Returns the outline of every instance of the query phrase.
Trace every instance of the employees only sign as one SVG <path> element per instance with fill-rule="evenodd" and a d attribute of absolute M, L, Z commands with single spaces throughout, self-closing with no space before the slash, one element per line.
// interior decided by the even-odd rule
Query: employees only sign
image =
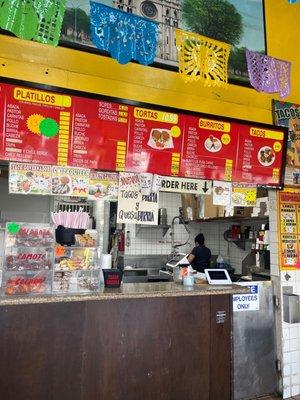
<path fill-rule="evenodd" d="M 238 284 L 242 286 L 246 286 L 250 289 L 250 293 L 245 293 L 237 294 L 233 295 L 233 311 L 235 312 L 246 311 L 254 311 L 259 310 L 260 306 L 259 297 L 259 288 L 258 284 L 252 284 L 250 285 L 246 282 Z"/>

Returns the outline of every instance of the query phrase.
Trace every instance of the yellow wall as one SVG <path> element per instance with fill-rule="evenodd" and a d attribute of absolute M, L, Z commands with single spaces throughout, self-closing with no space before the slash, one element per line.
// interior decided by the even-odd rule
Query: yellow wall
<path fill-rule="evenodd" d="M 178 73 L 139 65 L 131 63 L 125 66 L 120 65 L 115 61 L 109 58 L 63 48 L 55 48 L 6 36 L 0 35 L 0 76 L 24 80 L 78 90 L 168 106 L 197 111 L 268 123 L 272 123 L 271 106 L 271 99 L 279 97 L 258 93 L 253 89 L 231 85 L 226 89 L 205 87 L 200 83 L 185 84 Z M 300 102 L 300 53 L 298 45 L 300 34 L 300 4 L 289 5 L 287 0 L 265 0 L 266 8 L 267 42 L 269 55 L 292 61 L 292 89 L 290 97 L 286 101 Z"/>

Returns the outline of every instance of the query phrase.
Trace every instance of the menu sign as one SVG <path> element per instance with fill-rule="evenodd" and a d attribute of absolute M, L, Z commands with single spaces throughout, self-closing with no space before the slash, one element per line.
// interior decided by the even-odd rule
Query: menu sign
<path fill-rule="evenodd" d="M 2 158 L 6 160 L 50 164 L 67 164 L 67 156 L 70 128 L 70 120 L 71 116 L 70 109 L 72 104 L 72 100 L 70 96 L 55 93 L 10 85 L 0 84 L 1 88 L 0 101 L 1 110 L 0 115 L 3 130 L 2 139 Z M 4 100 L 5 106 L 2 105 Z"/>
<path fill-rule="evenodd" d="M 73 125 L 71 143 L 69 151 L 69 164 L 78 167 L 116 171 L 124 171 L 125 167 L 126 154 L 128 130 L 128 114 L 129 106 L 121 104 L 96 100 L 92 99 L 75 97 L 73 111 Z"/>
<path fill-rule="evenodd" d="M 281 174 L 281 170 L 284 142 L 284 132 L 280 131 L 252 126 L 248 124 L 218 120 L 213 120 L 191 116 L 186 116 L 186 122 L 181 168 L 181 175 L 223 181 L 228 181 L 250 183 L 261 185 L 280 186 Z"/>
<path fill-rule="evenodd" d="M 238 136 L 232 123 L 206 119 L 192 116 L 187 116 L 181 168 L 181 175 L 190 177 L 217 180 L 224 180 L 231 181 L 235 160 L 238 141 Z"/>
<path fill-rule="evenodd" d="M 175 176 L 179 175 L 180 165 L 181 151 L 184 129 L 184 116 L 174 113 L 143 108 L 133 107 L 130 114 L 130 134 L 128 140 L 128 150 L 126 160 L 126 170 L 130 171 L 155 173 L 161 175 L 171 175 Z"/>
<path fill-rule="evenodd" d="M 273 107 L 274 123 L 277 125 L 287 127 L 289 131 L 287 146 L 286 162 L 285 177 L 285 185 L 296 186 L 300 186 L 300 105 L 296 104 L 273 100 Z"/>
<path fill-rule="evenodd" d="M 130 173 L 120 173 L 119 178 L 118 208 L 117 213 L 117 223 L 128 223 L 148 225 L 158 225 L 158 193 L 152 193 L 149 195 L 141 195 L 140 179 L 138 174 Z"/>
<path fill-rule="evenodd" d="M 239 141 L 237 158 L 235 172 L 233 178 L 234 181 L 241 182 L 251 182 L 256 184 L 273 185 L 277 186 L 280 182 L 280 174 L 282 162 L 284 138 L 284 134 L 282 131 L 278 131 L 251 126 L 245 126 L 241 125 L 239 128 Z"/>
<path fill-rule="evenodd" d="M 0 158 L 11 161 L 57 165 L 120 172 L 154 173 L 159 175 L 184 178 L 236 182 L 277 187 L 282 185 L 282 165 L 285 148 L 285 129 L 260 125 L 234 120 L 224 120 L 214 117 L 190 115 L 167 109 L 159 109 L 134 106 L 123 103 L 79 96 L 73 96 L 47 91 L 0 83 Z M 295 156 L 292 162 L 296 165 L 298 139 L 295 135 Z M 297 130 L 299 125 L 294 121 L 293 130 Z M 294 172 L 294 182 L 300 177 Z"/>
<path fill-rule="evenodd" d="M 290 192 L 284 191 L 278 193 L 278 205 L 279 211 L 278 228 L 278 238 L 280 257 L 280 267 L 282 270 L 287 269 L 293 269 L 300 268 L 300 191 Z"/>

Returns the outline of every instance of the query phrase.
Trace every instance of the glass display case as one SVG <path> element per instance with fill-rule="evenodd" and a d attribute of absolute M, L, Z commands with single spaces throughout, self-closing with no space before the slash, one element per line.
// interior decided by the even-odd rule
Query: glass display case
<path fill-rule="evenodd" d="M 100 282 L 100 267 L 97 247 L 67 247 L 57 246 L 55 253 L 55 262 L 53 286 L 53 293 L 79 293 L 90 293 L 99 290 Z"/>
<path fill-rule="evenodd" d="M 8 295 L 50 294 L 52 290 L 53 267 L 54 261 L 54 244 L 55 240 L 53 228 L 48 224 L 14 223 L 6 223 L 5 241 L 4 264 L 2 282 L 2 292 Z"/>

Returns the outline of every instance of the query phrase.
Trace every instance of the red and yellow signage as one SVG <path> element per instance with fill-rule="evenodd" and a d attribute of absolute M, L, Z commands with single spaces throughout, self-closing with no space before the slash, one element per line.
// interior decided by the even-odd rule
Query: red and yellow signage
<path fill-rule="evenodd" d="M 189 178 L 220 180 L 274 186 L 281 186 L 283 155 L 285 148 L 285 129 L 280 127 L 258 126 L 234 120 L 229 121 L 207 116 L 198 116 L 152 108 L 138 107 L 127 104 L 79 96 L 75 96 L 8 84 L 0 84 L 0 159 L 22 162 L 88 168 L 100 170 L 134 172 L 149 172 L 167 176 L 179 176 Z"/>
<path fill-rule="evenodd" d="M 285 270 L 296 269 L 300 268 L 300 190 L 295 190 L 293 191 L 286 190 L 278 193 L 278 241 L 279 247 L 280 269 Z"/>
<path fill-rule="evenodd" d="M 128 149 L 126 159 L 126 171 L 157 173 L 161 175 L 167 175 L 178 176 L 180 171 L 181 151 L 183 139 L 184 127 L 184 116 L 178 114 L 135 107 L 130 108 L 130 128 L 128 138 Z"/>

